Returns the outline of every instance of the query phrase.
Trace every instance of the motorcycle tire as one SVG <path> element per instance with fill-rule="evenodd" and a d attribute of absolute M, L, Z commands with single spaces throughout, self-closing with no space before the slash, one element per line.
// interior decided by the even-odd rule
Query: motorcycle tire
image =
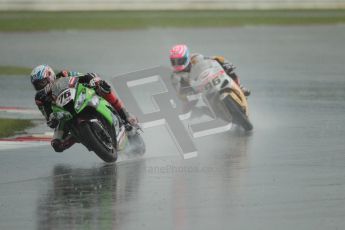
<path fill-rule="evenodd" d="M 251 131 L 253 128 L 253 126 L 249 120 L 247 116 L 243 110 L 237 103 L 236 101 L 229 96 L 226 96 L 223 100 L 224 103 L 231 114 L 233 118 L 234 122 L 240 125 L 247 131 Z"/>
<path fill-rule="evenodd" d="M 104 136 L 106 134 L 110 136 L 108 132 L 99 123 L 95 122 L 84 122 L 79 126 L 80 132 L 80 138 L 83 144 L 89 149 L 90 149 L 95 152 L 97 156 L 101 158 L 104 161 L 108 163 L 114 162 L 117 160 L 118 154 L 116 149 L 111 142 L 106 143 Z M 102 134 L 103 131 L 103 136 Z"/>

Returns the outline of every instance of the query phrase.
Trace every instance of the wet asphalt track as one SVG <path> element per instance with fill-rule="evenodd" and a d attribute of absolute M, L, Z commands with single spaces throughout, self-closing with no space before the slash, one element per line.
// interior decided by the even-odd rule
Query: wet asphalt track
<path fill-rule="evenodd" d="M 197 29 L 193 30 L 155 29 L 135 31 L 101 32 L 65 32 L 0 34 L 0 64 L 29 66 L 44 62 L 59 67 L 65 66 L 85 72 L 94 71 L 100 72 L 108 79 L 119 74 L 158 65 L 167 65 L 167 50 L 173 43 L 186 42 L 194 49 L 206 54 L 225 54 L 236 64 L 243 83 L 254 92 L 250 99 L 251 117 L 256 130 L 250 135 L 246 135 L 239 130 L 233 129 L 227 133 L 195 139 L 199 154 L 197 158 L 183 160 L 163 127 L 146 129 L 144 136 L 147 146 L 146 157 L 129 160 L 124 159 L 116 164 L 108 165 L 101 162 L 96 156 L 77 145 L 62 154 L 55 153 L 47 146 L 15 150 L 0 151 L 0 229 L 231 229 L 343 229 L 345 225 L 345 115 L 345 25 L 331 26 L 289 27 L 255 27 L 224 29 Z M 7 106 L 9 101 L 15 105 L 32 107 L 32 89 L 22 83 L 22 76 L 17 79 L 1 79 L 0 106 Z"/>

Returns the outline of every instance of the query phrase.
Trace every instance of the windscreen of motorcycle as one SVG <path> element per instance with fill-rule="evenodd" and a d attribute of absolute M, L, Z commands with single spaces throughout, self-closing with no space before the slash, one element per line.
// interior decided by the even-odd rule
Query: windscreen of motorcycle
<path fill-rule="evenodd" d="M 70 77 L 63 77 L 65 78 L 60 78 L 55 81 L 54 82 L 52 88 L 52 96 L 57 106 L 62 107 L 69 103 L 71 101 L 75 98 L 76 91 L 75 88 L 70 88 L 70 85 L 71 81 L 75 81 L 77 79 Z"/>

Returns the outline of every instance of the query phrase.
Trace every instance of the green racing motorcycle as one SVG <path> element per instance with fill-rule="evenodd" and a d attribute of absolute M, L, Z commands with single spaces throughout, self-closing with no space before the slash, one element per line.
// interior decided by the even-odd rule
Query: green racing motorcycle
<path fill-rule="evenodd" d="M 59 126 L 71 133 L 76 138 L 78 142 L 82 143 L 89 151 L 94 151 L 104 162 L 115 162 L 118 157 L 118 152 L 126 149 L 131 144 L 131 153 L 142 155 L 145 151 L 145 144 L 139 132 L 141 130 L 139 126 L 133 126 L 123 121 L 110 104 L 104 99 L 96 94 L 94 89 L 78 82 L 78 78 L 72 77 L 64 77 L 56 80 L 52 86 L 52 97 L 53 99 L 52 108 L 54 115 L 59 121 Z"/>

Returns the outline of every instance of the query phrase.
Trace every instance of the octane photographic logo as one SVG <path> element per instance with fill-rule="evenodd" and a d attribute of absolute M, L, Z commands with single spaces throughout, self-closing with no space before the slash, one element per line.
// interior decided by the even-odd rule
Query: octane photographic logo
<path fill-rule="evenodd" d="M 120 98 L 124 101 L 126 106 L 129 111 L 137 116 L 143 128 L 149 128 L 157 126 L 165 126 L 179 151 L 181 155 L 184 159 L 192 158 L 197 156 L 197 149 L 192 139 L 227 131 L 231 128 L 231 123 L 227 122 L 222 119 L 218 118 L 212 110 L 206 98 L 200 95 L 191 95 L 188 99 L 189 102 L 195 102 L 201 99 L 207 106 L 213 115 L 209 120 L 193 124 L 188 120 L 191 118 L 192 110 L 186 110 L 184 102 L 179 98 L 171 81 L 171 70 L 166 67 L 156 67 L 126 74 L 114 77 L 112 80 L 113 85 Z M 149 112 L 147 108 L 152 108 Z"/>

